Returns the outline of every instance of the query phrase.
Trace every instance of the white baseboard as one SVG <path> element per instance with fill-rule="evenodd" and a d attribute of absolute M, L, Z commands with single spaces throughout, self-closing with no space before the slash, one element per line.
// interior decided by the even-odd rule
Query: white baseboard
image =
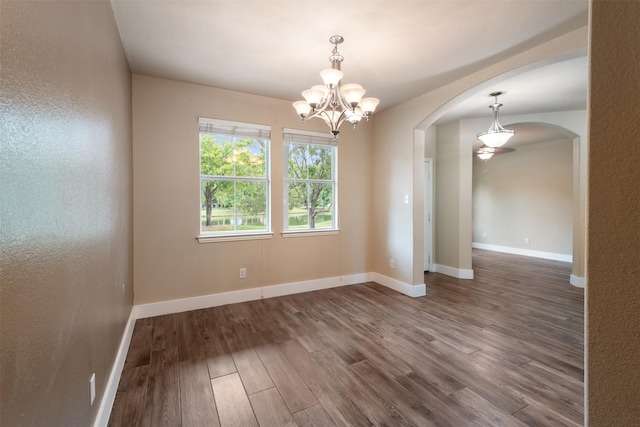
<path fill-rule="evenodd" d="M 453 277 L 461 279 L 474 279 L 474 271 L 471 269 L 458 269 L 456 268 L 438 264 L 433 264 L 433 271 L 447 275 Z"/>
<path fill-rule="evenodd" d="M 581 288 L 585 288 L 586 280 L 584 277 L 574 276 L 576 275 L 572 274 L 570 276 L 570 284 L 574 286 L 575 287 Z"/>
<path fill-rule="evenodd" d="M 364 273 L 358 274 L 283 284 L 201 296 L 160 302 L 136 305 L 132 308 L 105 391 L 95 423 L 93 427 L 103 427 L 107 425 L 128 350 L 136 320 L 156 316 L 256 300 L 337 287 L 374 281 L 411 297 L 417 297 L 426 295 L 426 288 L 424 284 L 413 286 L 377 273 Z"/>
<path fill-rule="evenodd" d="M 488 244 L 473 242 L 472 244 L 472 248 L 484 249 L 492 251 L 533 257 L 546 259 L 567 262 L 572 262 L 573 255 L 531 250 Z"/>
<path fill-rule="evenodd" d="M 207 308 L 236 303 L 258 300 L 262 298 L 262 294 L 263 288 L 253 288 L 249 289 L 185 298 L 144 304 L 134 305 L 134 311 L 137 318 L 145 318 Z"/>
<path fill-rule="evenodd" d="M 373 281 L 374 281 L 387 287 L 414 298 L 426 295 L 426 288 L 425 284 L 415 285 L 411 285 L 386 276 L 378 273 L 373 273 Z"/>
<path fill-rule="evenodd" d="M 299 293 L 367 282 L 372 280 L 372 273 L 364 273 L 345 276 L 334 277 L 255 288 L 200 296 L 138 305 L 134 306 L 135 318 L 144 318 L 207 308 L 230 304 L 288 295 Z"/>
<path fill-rule="evenodd" d="M 262 288 L 262 298 L 268 298 L 282 296 L 312 291 L 356 284 L 363 283 L 373 280 L 371 273 L 358 274 L 320 279 L 277 285 L 267 286 Z"/>
<path fill-rule="evenodd" d="M 135 314 L 135 307 L 133 307 L 130 313 L 116 356 L 112 369 L 108 378 L 95 422 L 93 427 L 106 427 L 108 423 L 117 390 L 131 340 L 136 319 Z"/>

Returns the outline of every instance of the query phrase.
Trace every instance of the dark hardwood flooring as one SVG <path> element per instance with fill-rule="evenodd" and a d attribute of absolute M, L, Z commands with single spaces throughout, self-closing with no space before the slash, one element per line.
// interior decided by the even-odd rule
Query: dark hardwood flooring
<path fill-rule="evenodd" d="M 137 320 L 109 423 L 113 426 L 410 426 L 574 426 L 583 424 L 583 290 L 569 286 L 570 265 L 566 263 L 474 250 L 475 280 L 461 280 L 435 273 L 426 273 L 427 296 L 413 299 L 374 283 L 364 284 Z"/>

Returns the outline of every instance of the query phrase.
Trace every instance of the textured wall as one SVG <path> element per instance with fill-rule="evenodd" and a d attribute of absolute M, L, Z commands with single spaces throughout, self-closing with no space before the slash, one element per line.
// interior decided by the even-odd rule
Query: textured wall
<path fill-rule="evenodd" d="M 588 226 L 587 291 L 587 333 L 588 416 L 590 426 L 637 426 L 640 415 L 640 271 L 640 106 L 640 1 L 593 1 L 591 14 L 590 79 Z"/>
<path fill-rule="evenodd" d="M 88 426 L 95 417 L 132 303 L 132 168 L 131 141 L 131 77 L 108 1 L 76 2 L 1 2 L 1 69 L 2 87 L 0 193 L 1 236 L 1 426 Z M 90 407 L 89 378 L 94 371 L 96 375 L 97 399 Z"/>

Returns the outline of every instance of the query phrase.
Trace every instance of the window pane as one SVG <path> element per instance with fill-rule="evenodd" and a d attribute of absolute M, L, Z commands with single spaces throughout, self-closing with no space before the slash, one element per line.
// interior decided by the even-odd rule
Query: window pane
<path fill-rule="evenodd" d="M 288 229 L 307 229 L 330 228 L 334 228 L 333 215 L 333 184 L 303 183 L 288 183 L 289 208 L 288 213 Z"/>
<path fill-rule="evenodd" d="M 266 177 L 266 146 L 269 141 L 259 141 L 255 139 L 247 138 L 238 138 L 229 136 L 200 133 L 200 142 L 201 174 L 208 176 L 229 176 L 258 177 L 262 178 Z"/>
<path fill-rule="evenodd" d="M 333 155 L 334 147 L 323 145 L 293 144 L 288 144 L 288 167 L 287 178 L 302 180 L 306 179 L 317 180 L 332 180 Z"/>
<path fill-rule="evenodd" d="M 324 228 L 333 228 L 333 184 L 325 184 L 309 183 L 309 205 L 308 209 L 309 213 L 309 228 L 313 229 Z"/>
<path fill-rule="evenodd" d="M 234 144 L 232 138 L 201 133 L 200 136 L 200 151 L 201 175 L 210 176 L 234 176 L 234 170 L 233 156 L 234 150 Z"/>
<path fill-rule="evenodd" d="M 322 145 L 308 145 L 308 157 L 309 161 L 308 172 L 308 179 L 323 180 L 331 180 L 332 176 L 332 159 L 333 147 Z"/>
<path fill-rule="evenodd" d="M 201 233 L 214 233 L 228 231 L 262 231 L 267 230 L 268 223 L 267 218 L 267 183 L 243 181 L 238 182 L 202 179 L 201 184 L 201 198 L 202 202 L 201 213 Z"/>
<path fill-rule="evenodd" d="M 203 179 L 201 182 L 201 232 L 214 232 L 234 230 L 233 221 L 234 214 L 233 197 L 234 191 L 233 186 L 233 182 L 229 181 L 211 180 Z"/>
<path fill-rule="evenodd" d="M 307 183 L 288 183 L 288 229 L 305 229 L 309 228 L 309 220 L 307 207 L 308 191 L 308 187 Z"/>
<path fill-rule="evenodd" d="M 255 139 L 244 138 L 240 138 L 236 141 L 235 145 L 233 158 L 235 162 L 235 166 L 236 176 L 249 177 L 266 177 L 266 142 L 259 141 Z"/>
<path fill-rule="evenodd" d="M 233 181 L 226 181 L 202 179 L 201 184 L 201 192 L 203 209 L 208 204 L 214 208 L 223 208 L 233 205 Z"/>
<path fill-rule="evenodd" d="M 293 179 L 307 179 L 308 175 L 308 165 L 309 161 L 307 145 L 301 144 L 288 144 L 287 148 L 288 152 L 288 168 L 287 177 Z"/>
<path fill-rule="evenodd" d="M 266 212 L 267 188 L 265 182 L 256 182 L 240 181 L 236 183 L 236 218 L 235 222 L 237 230 L 266 230 L 267 218 Z"/>

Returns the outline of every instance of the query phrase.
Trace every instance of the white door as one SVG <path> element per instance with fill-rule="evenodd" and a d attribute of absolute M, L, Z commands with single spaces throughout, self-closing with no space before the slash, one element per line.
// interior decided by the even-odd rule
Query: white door
<path fill-rule="evenodd" d="M 433 200 L 432 181 L 433 159 L 425 159 L 424 164 L 424 244 L 424 271 L 432 271 L 433 237 L 432 216 Z"/>

